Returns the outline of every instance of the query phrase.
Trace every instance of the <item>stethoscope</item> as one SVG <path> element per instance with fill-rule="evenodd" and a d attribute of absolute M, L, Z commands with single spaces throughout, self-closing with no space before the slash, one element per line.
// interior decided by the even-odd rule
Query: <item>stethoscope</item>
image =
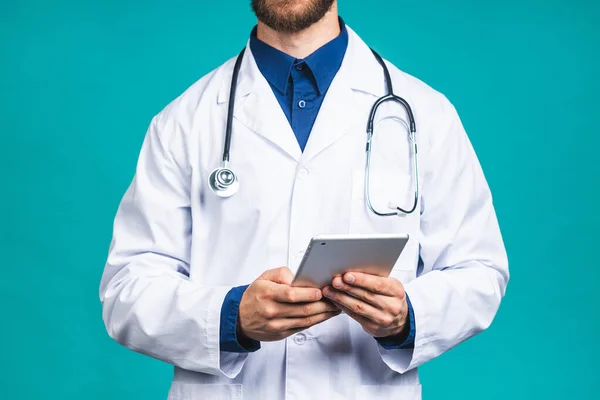
<path fill-rule="evenodd" d="M 387 94 L 377 100 L 372 107 L 367 126 L 365 189 L 366 202 L 370 210 L 378 216 L 390 216 L 411 214 L 415 211 L 418 203 L 418 168 L 416 134 L 416 125 L 412 110 L 407 101 L 393 93 L 392 83 L 389 71 L 382 58 L 375 51 L 371 49 L 376 59 L 383 69 L 387 88 Z M 370 192 L 370 179 L 372 140 L 374 132 L 374 123 L 377 109 L 385 102 L 393 102 L 401 104 L 406 111 L 409 121 L 408 126 L 401 118 L 400 120 L 407 129 L 410 152 L 413 162 L 414 198 L 412 208 L 404 209 L 394 204 L 387 205 L 393 212 L 383 212 L 376 210 L 371 201 Z M 212 171 L 208 179 L 209 186 L 217 196 L 224 198 L 233 196 L 239 190 L 239 181 L 237 175 L 228 167 L 232 129 L 235 95 L 239 72 L 245 49 L 239 55 L 234 66 L 230 89 L 224 145 L 222 159 L 220 166 Z"/>

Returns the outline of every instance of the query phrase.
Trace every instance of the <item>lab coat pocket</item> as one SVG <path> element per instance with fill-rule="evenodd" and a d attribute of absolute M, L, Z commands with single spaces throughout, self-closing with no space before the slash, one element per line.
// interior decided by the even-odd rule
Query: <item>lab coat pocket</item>
<path fill-rule="evenodd" d="M 358 387 L 356 400 L 366 400 L 389 399 L 416 400 L 420 400 L 422 395 L 421 384 L 412 384 L 410 385 L 400 385 L 396 386 L 390 385 L 362 385 Z"/>
<path fill-rule="evenodd" d="M 402 253 L 396 265 L 390 274 L 390 277 L 398 280 L 404 285 L 416 278 L 416 265 L 412 268 L 411 261 L 413 257 L 411 248 L 407 249 L 405 248 L 406 253 Z"/>
<path fill-rule="evenodd" d="M 419 240 L 419 206 L 412 214 L 404 215 L 378 216 L 367 206 L 365 191 L 365 170 L 354 170 L 352 180 L 352 197 L 350 227 L 350 234 L 387 233 L 408 234 L 409 240 L 394 267 L 391 276 L 405 283 L 413 279 L 415 275 L 418 262 Z M 387 203 L 394 203 L 403 208 L 411 208 L 414 201 L 414 189 L 411 176 L 406 174 L 380 173 L 371 172 L 370 193 L 371 203 L 374 209 L 379 212 L 392 212 Z"/>
<path fill-rule="evenodd" d="M 174 382 L 169 393 L 168 400 L 239 400 L 243 399 L 242 384 L 204 384 L 190 383 Z"/>
<path fill-rule="evenodd" d="M 365 173 L 364 169 L 352 171 L 352 197 L 350 225 L 350 233 L 409 233 L 414 230 L 415 224 L 418 220 L 418 209 L 408 215 L 400 215 L 383 216 L 377 215 L 369 208 L 365 191 Z M 390 213 L 395 211 L 389 205 L 396 205 L 405 209 L 412 208 L 414 200 L 414 188 L 411 175 L 404 173 L 396 173 L 372 170 L 370 175 L 369 194 L 371 205 L 378 213 Z"/>

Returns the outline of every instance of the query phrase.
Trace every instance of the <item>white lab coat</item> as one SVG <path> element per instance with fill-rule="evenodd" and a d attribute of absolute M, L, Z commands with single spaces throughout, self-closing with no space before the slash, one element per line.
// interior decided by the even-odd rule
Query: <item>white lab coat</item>
<path fill-rule="evenodd" d="M 202 78 L 153 118 L 143 144 L 135 177 L 123 198 L 114 222 L 114 233 L 100 289 L 105 325 L 110 336 L 126 347 L 175 365 L 169 399 L 421 399 L 421 386 L 416 368 L 488 327 L 496 314 L 509 277 L 507 259 L 486 179 L 453 105 L 441 94 L 389 64 L 395 92 L 409 102 L 414 112 L 418 131 L 420 195 L 418 211 L 406 217 L 377 217 L 366 208 L 364 192 L 366 122 L 373 102 L 386 91 L 382 70 L 365 43 L 349 28 L 349 46 L 343 62 L 327 94 L 304 152 L 300 150 L 290 125 L 248 48 L 242 64 L 236 97 L 230 167 L 240 176 L 240 192 L 228 199 L 219 198 L 207 187 L 207 176 L 221 161 L 230 83 L 235 58 Z M 265 270 L 288 265 L 294 273 L 310 238 L 317 234 L 408 232 L 411 238 L 391 275 L 403 282 L 415 311 L 416 337 L 414 349 L 386 350 L 345 313 L 282 341 L 264 343 L 258 352 L 240 354 L 221 352 L 219 346 L 220 312 L 225 295 L 234 286 L 249 284 Z M 371 193 L 375 206 L 386 212 L 389 201 L 411 207 L 413 192 L 406 130 L 397 121 L 407 119 L 401 107 L 385 105 L 378 114 L 374 146 Z"/>

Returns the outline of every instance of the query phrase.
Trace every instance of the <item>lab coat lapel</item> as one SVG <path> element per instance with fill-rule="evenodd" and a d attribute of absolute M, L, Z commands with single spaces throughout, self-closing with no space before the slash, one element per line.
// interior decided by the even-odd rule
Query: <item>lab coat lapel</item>
<path fill-rule="evenodd" d="M 310 135 L 302 158 L 302 162 L 307 162 L 340 139 L 348 132 L 363 132 L 366 140 L 367 116 L 364 97 L 366 93 L 375 102 L 376 96 L 382 96 L 384 87 L 381 69 L 369 48 L 348 26 L 349 42 L 347 51 L 339 71 L 328 90 Z"/>
<path fill-rule="evenodd" d="M 234 119 L 252 131 L 264 137 L 269 143 L 298 161 L 302 153 L 292 129 L 271 88 L 256 64 L 249 45 L 247 45 L 243 62 L 241 66 L 236 97 L 236 106 L 234 112 Z M 230 77 L 224 81 L 219 97 L 220 102 L 225 102 L 229 99 L 228 93 L 230 86 Z"/>
<path fill-rule="evenodd" d="M 241 123 L 254 132 L 261 135 L 272 144 L 287 154 L 296 161 L 300 160 L 301 152 L 298 142 L 286 117 L 271 89 L 265 81 L 266 87 L 252 92 L 242 106 L 234 113 L 234 117 Z"/>
<path fill-rule="evenodd" d="M 346 79 L 340 76 L 341 70 L 332 83 L 325 97 L 312 129 L 302 158 L 303 162 L 307 162 L 327 148 L 360 123 L 358 118 L 360 114 L 356 97 L 357 96 L 348 85 Z"/>

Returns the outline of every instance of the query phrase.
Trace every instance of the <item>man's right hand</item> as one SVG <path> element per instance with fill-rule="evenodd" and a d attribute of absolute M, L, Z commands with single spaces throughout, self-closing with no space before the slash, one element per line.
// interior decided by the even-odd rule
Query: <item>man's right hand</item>
<path fill-rule="evenodd" d="M 324 300 L 321 290 L 313 288 L 290 287 L 293 277 L 292 273 L 287 266 L 266 271 L 247 288 L 242 297 L 239 308 L 238 327 L 240 334 L 248 338 L 258 341 L 277 341 L 338 315 L 341 311 L 334 305 Z"/>

